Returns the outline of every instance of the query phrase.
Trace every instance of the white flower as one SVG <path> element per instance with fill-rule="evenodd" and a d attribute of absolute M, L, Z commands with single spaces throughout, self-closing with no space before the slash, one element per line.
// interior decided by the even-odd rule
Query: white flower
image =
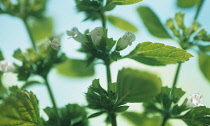
<path fill-rule="evenodd" d="M 95 28 L 89 33 L 86 35 L 90 35 L 93 43 L 95 46 L 99 46 L 103 35 L 104 33 L 103 28 L 101 27 L 97 27 Z"/>
<path fill-rule="evenodd" d="M 55 50 L 59 50 L 61 46 L 58 38 L 53 38 L 52 42 L 51 40 L 50 43 L 51 47 Z"/>
<path fill-rule="evenodd" d="M 71 37 L 75 40 L 83 44 L 86 44 L 88 41 L 85 35 L 84 35 L 80 32 L 79 31 L 76 27 L 75 27 L 71 29 L 71 31 L 68 30 L 66 31 L 67 35 Z"/>
<path fill-rule="evenodd" d="M 3 73 L 8 72 L 14 72 L 15 70 L 15 69 L 14 65 L 8 62 L 8 61 L 3 60 L 1 61 L 0 62 L 0 71 L 5 72 Z"/>
<path fill-rule="evenodd" d="M 187 103 L 188 108 L 189 107 L 193 107 L 204 106 L 204 105 L 200 103 L 203 97 L 201 94 L 191 94 L 190 98 Z"/>
<path fill-rule="evenodd" d="M 136 38 L 134 34 L 131 32 L 128 31 L 118 40 L 116 50 L 119 51 L 124 49 L 129 45 L 131 45 L 134 40 L 135 42 L 135 38 Z"/>

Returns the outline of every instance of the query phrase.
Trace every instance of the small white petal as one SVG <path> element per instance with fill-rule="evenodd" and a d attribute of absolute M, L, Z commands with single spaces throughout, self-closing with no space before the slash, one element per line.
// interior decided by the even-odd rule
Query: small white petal
<path fill-rule="evenodd" d="M 67 35 L 74 38 L 75 37 L 77 37 L 79 32 L 77 27 L 73 27 L 70 32 L 69 30 L 66 31 Z"/>
<path fill-rule="evenodd" d="M 204 105 L 200 103 L 203 97 L 201 94 L 195 93 L 197 94 L 191 94 L 191 95 L 187 103 L 187 106 L 190 107 L 203 106 L 204 106 Z"/>
<path fill-rule="evenodd" d="M 127 31 L 129 32 L 127 32 L 118 40 L 117 47 L 118 52 L 119 51 L 126 48 L 127 46 L 132 44 L 133 41 L 135 41 L 135 35 L 131 32 Z"/>
<path fill-rule="evenodd" d="M 51 47 L 55 50 L 59 50 L 61 46 L 58 38 L 54 38 L 50 43 Z"/>
<path fill-rule="evenodd" d="M 86 36 L 79 32 L 78 28 L 75 27 L 70 30 L 72 31 L 67 30 L 66 32 L 68 36 L 69 36 L 75 40 L 83 44 L 84 44 L 88 43 L 88 41 L 86 37 Z"/>
<path fill-rule="evenodd" d="M 14 72 L 15 70 L 15 69 L 14 65 L 8 62 L 8 61 L 3 60 L 1 61 L 0 62 L 0 71 L 5 72 Z"/>
<path fill-rule="evenodd" d="M 101 27 L 97 27 L 95 28 L 89 33 L 86 35 L 90 35 L 93 43 L 95 46 L 99 46 L 103 35 L 104 33 L 103 28 Z"/>

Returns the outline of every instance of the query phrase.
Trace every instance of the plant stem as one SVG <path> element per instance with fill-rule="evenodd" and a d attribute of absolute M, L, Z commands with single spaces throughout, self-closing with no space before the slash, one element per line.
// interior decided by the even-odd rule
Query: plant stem
<path fill-rule="evenodd" d="M 173 99 L 173 94 L 174 88 L 175 88 L 177 84 L 178 76 L 180 72 L 181 64 L 183 63 L 178 63 L 178 64 L 175 76 L 171 90 L 170 94 L 170 98 Z"/>
<path fill-rule="evenodd" d="M 165 115 L 162 123 L 161 126 L 165 126 L 166 123 L 169 117 L 168 116 L 167 114 L 166 117 Z"/>
<path fill-rule="evenodd" d="M 46 86 L 47 86 L 48 92 L 50 96 L 51 102 L 52 102 L 54 111 L 56 115 L 57 121 L 57 125 L 60 126 L 61 126 L 60 120 L 57 107 L 54 96 L 49 83 L 47 77 L 48 76 L 44 77 Z"/>
<path fill-rule="evenodd" d="M 102 23 L 102 27 L 106 28 L 106 18 L 104 13 L 105 12 L 101 10 L 100 13 Z"/>
<path fill-rule="evenodd" d="M 194 21 L 196 21 L 199 15 L 201 9 L 204 2 L 204 0 L 200 0 L 200 3 L 199 3 L 197 8 L 195 18 L 194 16 Z"/>
<path fill-rule="evenodd" d="M 116 115 L 115 113 L 110 113 L 111 121 L 112 126 L 117 126 Z"/>
<path fill-rule="evenodd" d="M 112 82 L 111 76 L 110 63 L 110 58 L 108 54 L 105 61 L 104 60 L 106 68 L 107 82 L 108 88 L 107 86 L 108 89 L 108 93 L 110 88 L 109 86 L 109 83 Z"/>
<path fill-rule="evenodd" d="M 23 18 L 25 19 L 22 19 L 26 29 L 28 33 L 29 37 L 31 41 L 31 43 L 34 49 L 38 52 L 37 45 L 36 47 L 35 41 L 29 28 L 29 26 L 27 22 L 27 18 Z"/>

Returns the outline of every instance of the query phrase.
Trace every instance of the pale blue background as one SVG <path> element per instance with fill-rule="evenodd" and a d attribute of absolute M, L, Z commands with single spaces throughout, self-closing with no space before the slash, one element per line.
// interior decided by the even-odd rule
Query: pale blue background
<path fill-rule="evenodd" d="M 131 50 L 140 42 L 150 41 L 153 42 L 159 42 L 179 47 L 174 41 L 158 39 L 149 35 L 147 31 L 144 27 L 135 9 L 141 5 L 146 5 L 151 7 L 161 17 L 161 21 L 164 22 L 169 18 L 174 17 L 174 14 L 179 11 L 186 12 L 186 24 L 189 26 L 193 17 L 195 12 L 195 8 L 189 9 L 178 9 L 174 6 L 175 0 L 144 0 L 144 1 L 134 5 L 118 6 L 112 11 L 106 14 L 116 15 L 124 18 L 133 23 L 140 31 L 136 34 L 136 41 L 123 53 L 126 54 Z M 57 75 L 54 69 L 50 74 L 50 80 L 59 108 L 69 103 L 78 103 L 82 105 L 86 105 L 85 97 L 85 93 L 92 80 L 95 78 L 99 78 L 102 84 L 106 89 L 106 79 L 105 68 L 101 65 L 96 65 L 96 75 L 91 78 L 69 78 Z M 49 0 L 46 15 L 53 16 L 55 25 L 55 30 L 56 34 L 65 33 L 65 31 L 77 26 L 81 32 L 87 29 L 92 29 L 102 24 L 98 21 L 92 22 L 82 22 L 85 14 L 76 12 L 74 0 Z M 23 24 L 19 18 L 13 17 L 6 15 L 0 15 L 0 48 L 3 52 L 7 60 L 12 61 L 15 60 L 11 57 L 15 49 L 20 48 L 23 50 L 30 46 L 30 40 Z M 203 99 L 202 103 L 210 108 L 210 103 L 209 99 L 210 93 L 210 85 L 208 81 L 204 79 L 199 70 L 197 63 L 197 54 L 192 51 L 188 51 L 195 56 L 182 65 L 181 73 L 178 82 L 178 87 L 182 87 L 183 90 L 187 91 L 186 98 L 192 93 L 199 93 L 203 94 Z M 111 65 L 113 80 L 114 82 L 116 79 L 117 71 L 123 67 L 130 67 L 153 72 L 162 78 L 163 85 L 167 85 L 171 86 L 173 81 L 176 65 L 169 65 L 165 67 L 153 67 L 137 63 L 127 59 L 125 60 L 119 61 Z M 79 48 L 80 44 L 64 35 L 62 38 L 62 51 L 66 53 L 70 57 L 81 58 L 84 56 L 75 51 Z M 40 108 L 44 108 L 51 105 L 45 86 L 33 86 L 28 90 L 32 90 L 37 96 L 40 104 Z M 210 1 L 206 0 L 198 20 L 202 24 L 206 30 L 210 33 L 210 20 L 209 11 Z M 114 27 L 108 23 L 107 27 L 109 28 L 109 36 L 118 39 L 126 32 Z M 106 125 L 100 122 L 102 122 L 104 118 L 98 118 L 94 119 L 91 119 L 91 126 Z M 11 75 L 5 75 L 4 80 L 7 85 L 17 84 L 16 80 L 11 79 Z M 135 111 L 141 111 L 140 104 L 129 104 L 132 106 L 128 109 Z M 125 126 L 129 125 L 122 118 L 118 122 L 120 126 Z M 180 122 L 179 126 L 185 125 L 179 121 Z"/>

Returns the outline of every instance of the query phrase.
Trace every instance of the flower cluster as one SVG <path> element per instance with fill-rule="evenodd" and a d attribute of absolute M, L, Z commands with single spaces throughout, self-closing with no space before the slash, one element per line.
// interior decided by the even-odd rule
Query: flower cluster
<path fill-rule="evenodd" d="M 83 44 L 89 45 L 91 43 L 96 47 L 100 47 L 100 46 L 102 42 L 103 37 L 105 37 L 105 41 L 107 37 L 106 34 L 107 30 L 101 27 L 97 27 L 95 28 L 90 32 L 85 35 L 80 32 L 76 27 L 75 27 L 73 28 L 69 31 L 69 30 L 66 31 L 67 35 L 71 37 L 69 38 L 72 38 L 77 41 Z M 114 50 L 119 51 L 120 51 L 124 49 L 129 45 L 131 45 L 134 40 L 135 42 L 135 35 L 133 33 L 128 31 L 128 32 L 125 33 L 117 42 L 116 49 Z M 88 39 L 88 36 L 90 36 L 91 40 Z"/>

